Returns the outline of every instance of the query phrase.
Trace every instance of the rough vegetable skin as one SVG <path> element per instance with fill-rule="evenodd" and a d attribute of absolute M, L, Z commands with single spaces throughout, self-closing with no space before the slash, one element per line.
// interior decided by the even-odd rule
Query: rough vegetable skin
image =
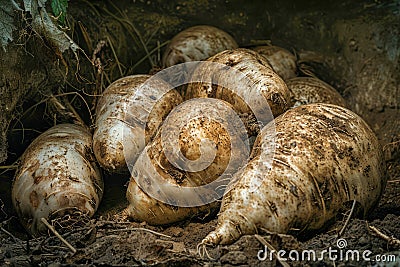
<path fill-rule="evenodd" d="M 296 57 L 292 53 L 285 49 L 280 47 L 270 45 L 272 46 L 258 46 L 252 49 L 267 59 L 268 62 L 276 73 L 285 81 L 286 81 L 297 76 L 297 70 Z"/>
<path fill-rule="evenodd" d="M 102 167 L 110 172 L 123 173 L 129 171 L 126 163 L 127 159 L 131 165 L 134 163 L 142 150 L 155 134 L 164 119 L 172 109 L 172 108 L 181 103 L 182 99 L 178 92 L 170 87 L 167 83 L 155 78 L 150 78 L 150 75 L 133 75 L 119 79 L 108 86 L 99 101 L 96 111 L 96 116 L 95 129 L 93 137 L 93 149 L 97 160 Z"/>
<path fill-rule="evenodd" d="M 338 91 L 328 84 L 321 80 L 313 77 L 296 77 L 286 81 L 287 86 L 291 93 L 291 101 L 293 104 L 293 108 L 302 105 L 316 103 L 323 103 L 332 104 L 340 106 L 345 107 L 347 106 L 344 98 L 340 95 Z"/>
<path fill-rule="evenodd" d="M 205 81 L 203 82 L 194 82 L 188 85 L 184 98 L 187 99 L 203 97 L 209 97 L 221 99 L 230 103 L 239 114 L 254 114 L 261 123 L 265 123 L 273 119 L 272 115 L 277 116 L 281 114 L 290 107 L 290 93 L 285 83 L 272 69 L 266 59 L 257 53 L 251 50 L 242 48 L 224 51 L 208 59 L 204 64 L 200 64 L 193 72 L 192 77 L 192 81 Z M 208 64 L 208 62 L 217 63 L 219 64 Z"/>
<path fill-rule="evenodd" d="M 38 235 L 47 229 L 40 220 L 41 218 L 54 219 L 67 214 L 74 214 L 78 213 L 90 217 L 94 214 L 98 207 L 103 194 L 103 181 L 99 170 L 95 162 L 91 147 L 92 136 L 88 130 L 80 126 L 69 124 L 59 124 L 46 131 L 33 141 L 22 156 L 21 163 L 12 186 L 12 200 L 16 211 L 24 227 L 33 235 Z"/>
<path fill-rule="evenodd" d="M 263 128 L 255 143 L 255 148 L 252 152 L 251 161 L 240 171 L 236 174 L 238 181 L 224 197 L 219 215 L 217 228 L 203 239 L 202 245 L 230 244 L 243 235 L 256 233 L 261 227 L 275 233 L 286 233 L 293 228 L 302 231 L 318 230 L 335 217 L 346 202 L 356 200 L 363 209 L 362 215 L 366 216 L 377 203 L 386 185 L 386 171 L 380 144 L 369 126 L 357 115 L 342 107 L 326 104 L 309 104 L 292 109 L 275 119 L 276 131 L 275 150 L 269 148 L 275 132 L 271 124 Z M 274 153 L 271 165 L 262 161 L 269 153 Z M 261 184 L 257 189 L 255 185 L 257 180 L 262 180 Z"/>
<path fill-rule="evenodd" d="M 237 48 L 238 45 L 232 36 L 220 29 L 212 26 L 204 25 L 199 25 L 197 26 L 191 27 L 179 33 L 171 40 L 164 53 L 162 61 L 164 67 L 169 67 L 181 63 L 193 61 L 199 61 L 204 60 L 224 50 Z"/>
<path fill-rule="evenodd" d="M 239 118 L 234 119 L 232 114 L 236 115 L 228 103 L 220 100 L 196 99 L 185 102 L 173 109 L 152 142 L 148 144 L 139 157 L 132 170 L 132 176 L 126 193 L 129 204 L 127 214 L 132 218 L 138 221 L 145 221 L 150 224 L 156 225 L 172 223 L 198 214 L 202 212 L 208 212 L 218 206 L 217 200 L 219 196 L 213 196 L 214 190 L 197 191 L 193 190 L 185 191 L 179 189 L 186 188 L 194 188 L 211 183 L 223 175 L 226 170 L 232 174 L 245 164 L 249 151 L 246 131 Z M 171 185 L 176 186 L 176 193 L 171 193 L 165 185 Z M 155 194 L 159 197 L 167 196 L 168 203 L 162 200 L 154 198 Z M 228 126 L 238 131 L 234 135 L 227 130 Z M 208 193 L 212 201 L 206 200 Z M 235 151 L 230 150 L 232 146 L 236 146 Z M 227 107 L 231 109 L 232 113 L 227 112 Z M 139 186 L 137 181 L 141 181 Z"/>

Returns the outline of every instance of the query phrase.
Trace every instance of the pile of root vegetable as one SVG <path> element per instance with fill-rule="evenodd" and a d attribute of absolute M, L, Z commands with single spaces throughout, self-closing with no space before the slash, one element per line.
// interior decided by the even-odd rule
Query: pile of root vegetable
<path fill-rule="evenodd" d="M 5 242 L 1 252 L 0 259 L 13 266 L 36 264 L 69 265 L 73 264 L 94 265 L 111 264 L 121 266 L 147 265 L 164 266 L 170 264 L 186 266 L 208 263 L 238 265 L 288 265 L 284 259 L 275 255 L 266 261 L 258 258 L 260 250 L 300 250 L 301 244 L 316 250 L 331 246 L 335 248 L 337 239 L 344 238 L 349 249 L 362 239 L 346 237 L 347 228 L 358 228 L 359 237 L 372 238 L 387 245 L 391 254 L 400 257 L 395 250 L 400 248 L 399 229 L 381 230 L 387 220 L 400 220 L 394 215 L 373 226 L 362 220 L 373 213 L 387 185 L 388 176 L 397 171 L 398 165 L 387 166 L 382 148 L 375 134 L 363 119 L 348 108 L 345 99 L 331 86 L 299 68 L 294 55 L 283 48 L 272 46 L 240 48 L 229 34 L 210 26 L 195 26 L 174 36 L 164 53 L 162 70 L 153 75 L 136 74 L 116 80 L 103 93 L 97 102 L 95 125 L 92 130 L 86 125 L 59 124 L 47 130 L 34 140 L 22 156 L 12 187 L 12 201 L 19 220 L 29 238 L 12 233 L 14 218 L 3 222 L 1 227 Z M 107 189 L 108 179 L 120 184 L 115 197 L 121 201 L 113 213 L 102 212 L 102 199 Z M 399 183 L 392 182 L 389 190 L 399 191 Z M 364 246 L 375 254 L 385 252 Z M 290 264 L 302 264 L 298 259 Z M 308 264 L 317 264 L 308 258 Z"/>

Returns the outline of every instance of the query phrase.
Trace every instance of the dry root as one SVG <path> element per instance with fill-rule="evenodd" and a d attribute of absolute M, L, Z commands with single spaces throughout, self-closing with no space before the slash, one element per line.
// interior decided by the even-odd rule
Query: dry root
<path fill-rule="evenodd" d="M 197 252 L 201 258 L 204 258 L 204 256 L 207 256 L 207 259 L 211 260 L 215 260 L 216 259 L 212 258 L 208 252 L 207 248 L 207 244 L 203 241 L 197 245 Z"/>
<path fill-rule="evenodd" d="M 400 240 L 394 237 L 390 237 L 387 235 L 381 232 L 380 230 L 373 226 L 368 226 L 368 228 L 372 231 L 380 238 L 387 241 L 388 243 L 388 245 L 395 247 L 400 247 Z"/>

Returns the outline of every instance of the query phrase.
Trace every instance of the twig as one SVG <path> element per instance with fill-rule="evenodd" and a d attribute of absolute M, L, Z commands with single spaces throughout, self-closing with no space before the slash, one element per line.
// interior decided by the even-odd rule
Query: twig
<path fill-rule="evenodd" d="M 62 93 L 54 95 L 52 94 L 48 96 L 46 96 L 46 98 L 36 103 L 30 107 L 25 110 L 24 111 L 21 116 L 22 117 L 23 117 L 30 113 L 34 109 L 38 106 L 45 103 L 49 101 L 51 102 L 54 98 L 57 98 L 69 95 L 75 95 L 79 97 L 84 101 L 84 98 L 77 92 L 65 92 L 67 93 Z M 12 127 L 13 130 L 14 128 L 17 123 L 15 123 Z M 10 126 L 10 125 L 7 126 L 7 132 Z M 58 104 L 61 104 L 59 103 L 61 102 L 57 101 Z M 88 107 L 87 103 L 86 106 L 87 107 Z M 91 112 L 90 115 L 92 116 Z M 90 113 L 90 108 L 89 111 Z"/>
<path fill-rule="evenodd" d="M 75 123 L 80 125 L 81 126 L 86 127 L 86 125 L 82 118 L 81 117 L 72 105 L 66 96 L 64 98 L 64 102 L 67 108 L 68 108 L 72 115 L 71 116 L 75 121 Z"/>
<path fill-rule="evenodd" d="M 52 225 L 50 225 L 46 219 L 42 217 L 41 220 L 48 228 L 50 230 L 54 233 L 56 237 L 60 239 L 73 253 L 76 253 L 77 250 L 67 241 L 60 235 Z"/>
<path fill-rule="evenodd" d="M 111 225 L 115 226 L 113 225 L 119 224 L 117 225 L 122 224 L 124 225 L 131 224 L 133 223 L 129 221 L 123 222 L 125 221 L 120 222 L 116 222 L 111 220 L 99 220 L 97 224 L 99 226 L 103 226 L 107 224 Z"/>
<path fill-rule="evenodd" d="M 400 182 L 400 179 L 396 179 L 398 180 L 390 180 L 386 182 L 388 183 L 395 183 Z"/>
<path fill-rule="evenodd" d="M 125 228 L 123 229 L 117 229 L 109 231 L 110 232 L 116 232 L 133 231 L 146 231 L 156 235 L 168 238 L 172 238 L 172 237 L 149 229 L 143 228 Z"/>
<path fill-rule="evenodd" d="M 85 27 L 81 21 L 77 21 L 78 25 L 80 29 L 86 44 L 88 47 L 88 51 L 90 54 L 93 50 L 92 43 L 88 33 Z"/>
<path fill-rule="evenodd" d="M 398 141 L 394 141 L 385 145 L 384 145 L 383 149 L 385 156 L 385 160 L 388 161 L 394 159 L 395 155 L 396 154 L 398 153 L 400 146 L 400 140 L 396 140 Z"/>
<path fill-rule="evenodd" d="M 355 207 L 356 203 L 356 200 L 353 200 L 353 202 L 349 215 L 348 215 L 346 220 L 343 226 L 339 232 L 338 235 L 338 237 L 341 237 L 343 234 L 349 222 L 351 217 L 352 217 Z"/>
<path fill-rule="evenodd" d="M 84 126 L 85 124 L 81 117 L 70 103 L 67 97 L 68 96 L 63 96 L 61 100 L 59 102 L 57 98 L 52 95 L 50 101 L 54 106 L 56 108 L 56 112 L 58 112 L 62 116 L 66 118 L 71 119 L 77 124 Z"/>
<path fill-rule="evenodd" d="M 400 140 L 396 140 L 398 141 L 395 141 L 388 143 L 385 145 L 384 146 L 384 151 L 386 147 L 391 146 L 397 144 L 399 144 L 400 142 Z"/>
<path fill-rule="evenodd" d="M 11 169 L 17 169 L 18 167 L 18 165 L 3 165 L 5 166 L 0 166 L 0 170 L 3 169 L 8 169 L 6 170 Z"/>
<path fill-rule="evenodd" d="M 145 42 L 142 36 L 139 31 L 129 19 L 126 14 L 126 13 L 121 11 L 113 2 L 114 1 L 109 1 L 109 2 L 113 7 L 113 8 L 117 10 L 123 18 L 122 17 L 121 22 L 123 22 L 130 26 L 131 28 L 136 34 L 139 40 L 139 41 L 143 48 L 152 67 L 155 66 L 155 65 L 151 57 Z M 131 31 L 127 31 L 129 32 L 127 33 L 131 35 L 133 39 L 136 39 L 132 36 Z"/>
<path fill-rule="evenodd" d="M 23 249 L 25 252 L 29 252 L 28 251 L 24 246 L 19 238 L 16 237 L 12 234 L 2 227 L 0 227 L 0 228 L 3 232 L 11 237 L 14 241 L 15 242 L 19 244 Z"/>
<path fill-rule="evenodd" d="M 258 241 L 272 251 L 272 250 L 277 251 L 273 246 L 262 237 L 260 235 L 256 234 L 254 235 Z M 289 267 L 291 266 L 284 261 L 277 255 L 276 254 L 276 258 L 283 267 Z"/>
<path fill-rule="evenodd" d="M 390 237 L 383 233 L 375 227 L 373 226 L 368 226 L 370 230 L 374 232 L 377 236 L 384 240 L 388 242 L 389 245 L 394 246 L 399 246 L 400 248 L 400 240 L 394 237 Z"/>
<path fill-rule="evenodd" d="M 151 55 L 155 52 L 157 51 L 164 46 L 165 46 L 171 41 L 168 41 L 164 42 L 158 45 L 150 51 L 149 52 L 149 53 L 145 55 L 142 59 L 138 60 L 130 69 L 131 70 L 133 70 L 139 65 L 143 62 Z"/>
<path fill-rule="evenodd" d="M 114 48 L 113 43 L 112 43 L 110 38 L 108 37 L 110 36 L 107 36 L 107 40 L 109 44 L 117 64 L 121 77 L 125 74 L 123 73 L 121 65 L 122 65 L 117 56 L 117 54 Z"/>
<path fill-rule="evenodd" d="M 92 61 L 94 65 L 97 70 L 95 73 L 95 88 L 93 92 L 92 93 L 93 96 L 101 94 L 102 90 L 102 78 L 104 69 L 103 65 L 101 61 L 101 53 L 102 49 L 106 46 L 107 42 L 104 40 L 100 40 L 96 47 L 96 48 L 93 53 L 92 57 Z M 93 97 L 91 110 L 95 110 L 96 108 L 98 97 Z M 94 123 L 92 118 L 91 117 L 91 121 L 92 125 Z"/>
<path fill-rule="evenodd" d="M 300 72 L 307 76 L 308 76 L 315 78 L 319 78 L 314 74 L 313 69 L 312 67 L 307 65 L 303 63 L 299 63 L 298 62 L 299 66 L 298 68 Z"/>

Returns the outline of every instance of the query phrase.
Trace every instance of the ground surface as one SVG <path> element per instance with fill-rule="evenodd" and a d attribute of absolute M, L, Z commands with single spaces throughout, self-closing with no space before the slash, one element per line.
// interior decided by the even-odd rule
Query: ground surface
<path fill-rule="evenodd" d="M 212 259 L 206 256 L 202 257 L 197 253 L 197 245 L 216 225 L 215 213 L 204 219 L 197 218 L 167 227 L 154 227 L 141 223 L 122 221 L 115 217 L 123 208 L 126 203 L 124 197 L 126 177 L 106 177 L 106 190 L 101 208 L 93 220 L 82 223 L 82 227 L 73 230 L 69 229 L 60 230 L 63 235 L 78 251 L 74 254 L 52 234 L 38 239 L 28 239 L 13 212 L 9 202 L 4 203 L 2 211 L 0 261 L 5 266 L 46 266 L 50 263 L 54 266 L 80 265 L 103 266 L 110 264 L 116 266 L 139 266 L 143 265 L 160 266 L 194 266 L 198 265 L 217 266 L 221 265 L 228 266 L 253 265 L 258 266 L 274 266 L 278 264 L 275 258 L 262 261 L 257 258 L 258 252 L 265 248 L 255 236 L 245 236 L 232 245 L 206 249 Z M 375 255 L 385 254 L 389 258 L 396 255 L 398 265 L 400 261 L 400 244 L 395 244 L 376 235 L 368 226 L 373 226 L 389 237 L 400 239 L 400 160 L 398 156 L 387 162 L 389 178 L 386 190 L 377 208 L 364 220 L 352 218 L 340 237 L 346 240 L 348 246 L 343 249 L 357 250 L 361 253 L 366 250 L 373 251 L 369 258 L 374 259 Z M 287 251 L 294 250 L 301 252 L 305 250 L 314 250 L 318 253 L 325 249 L 337 249 L 338 234 L 345 224 L 349 210 L 346 210 L 330 228 L 314 236 L 299 237 L 271 235 L 260 232 L 261 236 L 265 237 L 276 250 L 282 249 Z M 331 266 L 368 266 L 376 262 L 338 260 L 334 262 L 327 257 L 322 261 L 290 261 L 290 265 Z M 9 199 L 9 190 L 5 189 L 11 185 L 3 179 L 2 184 L 1 199 Z M 385 125 L 389 122 L 381 120 L 377 124 Z M 386 120 L 396 119 L 389 116 Z M 384 117 L 385 111 L 380 117 Z"/>

